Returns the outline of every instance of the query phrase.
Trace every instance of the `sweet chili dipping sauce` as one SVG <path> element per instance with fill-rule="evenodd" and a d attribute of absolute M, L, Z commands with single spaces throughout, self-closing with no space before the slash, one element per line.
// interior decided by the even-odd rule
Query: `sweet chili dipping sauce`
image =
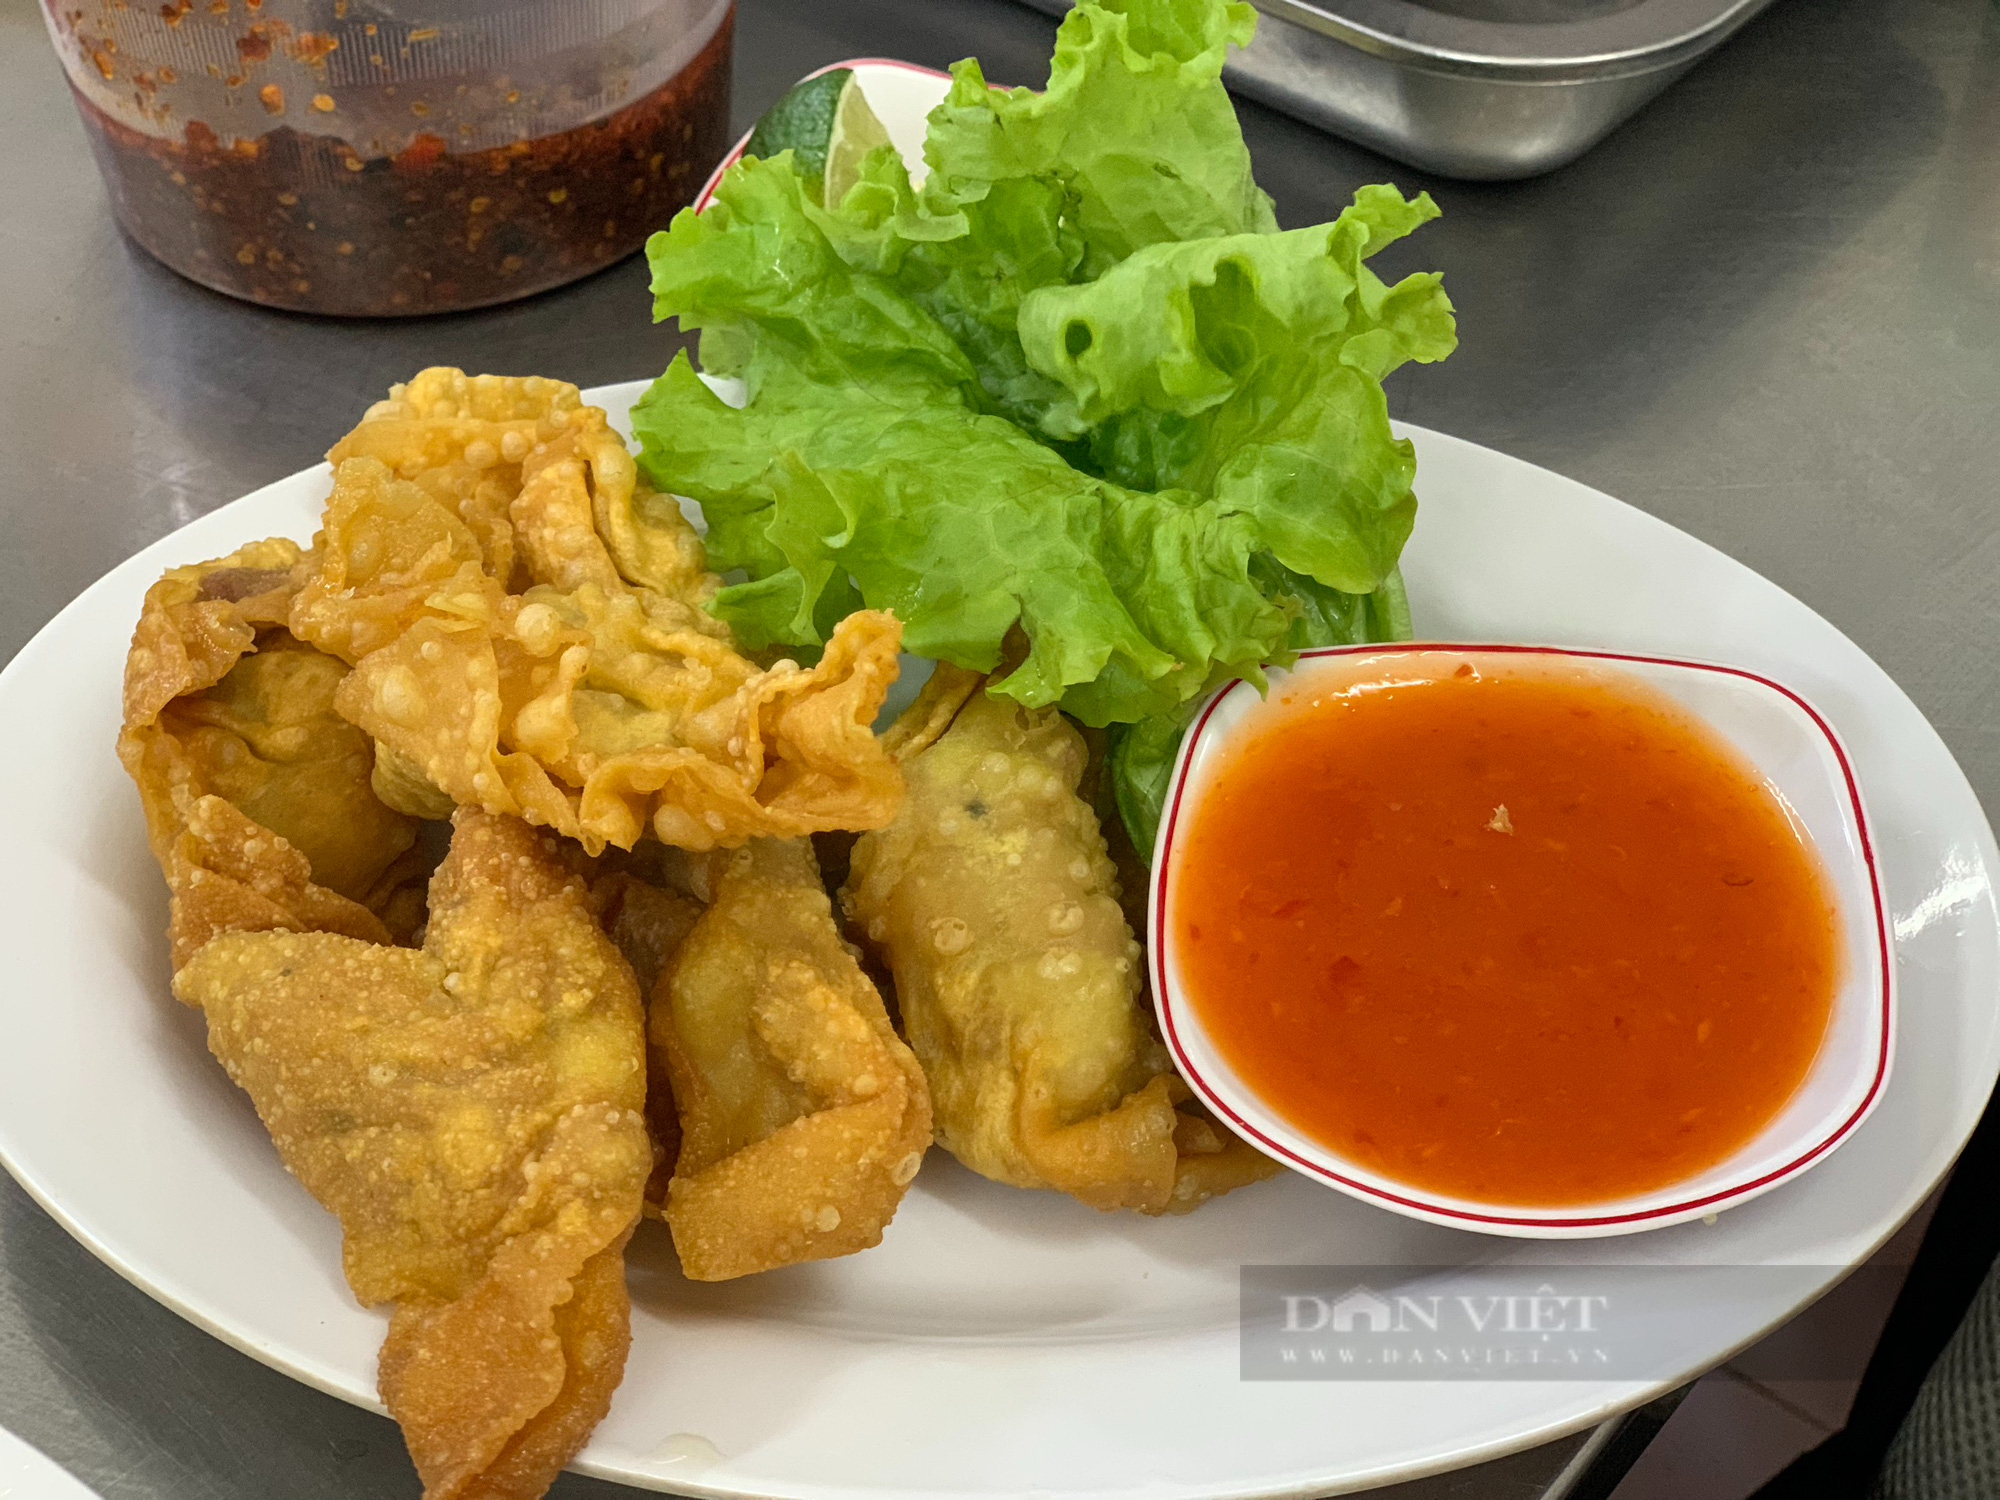
<path fill-rule="evenodd" d="M 1279 688 L 1279 713 L 1225 762 L 1191 816 L 1173 898 L 1184 989 L 1206 1029 L 1246 1084 L 1303 1132 L 1351 1160 L 1419 1189 L 1492 1203 L 1543 1206 L 1602 1202 L 1667 1186 L 1723 1160 L 1775 1115 L 1805 1076 L 1826 1031 L 1838 975 L 1837 916 L 1817 859 L 1773 793 L 1711 732 L 1635 679 L 1528 667 L 1496 669 L 1463 661 L 1362 684 Z"/>

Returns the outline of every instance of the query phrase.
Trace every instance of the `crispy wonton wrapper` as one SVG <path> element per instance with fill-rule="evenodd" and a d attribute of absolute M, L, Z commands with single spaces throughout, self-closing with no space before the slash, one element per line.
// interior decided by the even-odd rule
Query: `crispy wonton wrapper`
<path fill-rule="evenodd" d="M 590 878 L 590 902 L 601 924 L 632 968 L 642 997 L 651 996 L 665 968 L 696 925 L 704 904 L 654 863 L 636 861 L 624 868 L 604 869 L 618 856 L 609 850 Z M 645 1191 L 648 1208 L 664 1204 L 681 1137 L 677 1107 L 663 1064 L 650 1069 L 645 1113 L 654 1148 L 654 1168 Z M 641 847 L 659 851 L 660 846 L 648 844 Z"/>
<path fill-rule="evenodd" d="M 931 1137 L 930 1101 L 917 1060 L 892 1030 L 882 999 L 840 937 L 808 840 L 759 840 L 731 853 L 712 855 L 713 900 L 667 968 L 649 1006 L 649 1038 L 656 1072 L 669 1075 L 682 1136 L 664 1211 L 685 1273 L 695 1280 L 721 1280 L 808 1260 L 845 1255 L 877 1244 L 917 1171 Z"/>
<path fill-rule="evenodd" d="M 176 994 L 207 1013 L 210 1048 L 252 1099 L 288 1168 L 342 1221 L 345 1274 L 360 1301 L 395 1306 L 379 1363 L 382 1398 L 402 1428 L 429 1500 L 530 1500 L 541 1495 L 606 1412 L 630 1343 L 622 1250 L 638 1218 L 652 1155 L 641 1117 L 645 1092 L 641 1005 L 628 967 L 601 931 L 564 853 L 522 822 L 468 810 L 457 815 L 451 847 L 431 886 L 431 916 L 422 950 L 391 948 L 321 932 L 230 933 L 212 939 L 175 978 Z"/>
<path fill-rule="evenodd" d="M 634 463 L 599 409 L 580 405 L 573 386 L 430 370 L 397 391 L 332 451 L 336 475 L 313 568 L 290 609 L 293 633 L 355 666 L 337 706 L 379 743 L 376 788 L 391 804 L 422 814 L 450 802 L 523 817 L 576 838 L 591 852 L 630 847 L 649 829 L 664 842 L 695 850 L 735 845 L 755 837 L 881 826 L 899 806 L 901 780 L 870 726 L 897 669 L 898 625 L 891 615 L 861 611 L 840 624 L 814 668 L 783 661 L 766 670 L 744 657 L 701 603 L 715 587 L 697 538 L 672 501 L 640 488 Z"/>
<path fill-rule="evenodd" d="M 338 932 L 378 944 L 408 937 L 422 921 L 422 889 L 415 820 L 388 807 L 371 791 L 372 751 L 368 736 L 336 714 L 333 701 L 348 668 L 291 636 L 284 628 L 293 593 L 308 564 L 289 540 L 252 544 L 221 560 L 171 570 L 149 590 L 127 662 L 119 756 L 139 786 L 152 846 L 173 894 L 169 936 L 176 969 L 215 932 L 280 928 Z"/>
<path fill-rule="evenodd" d="M 1031 711 L 981 691 L 982 678 L 943 666 L 887 738 L 904 762 L 909 788 L 904 810 L 892 825 L 857 841 L 843 901 L 850 918 L 884 957 L 893 975 L 903 1029 L 930 1083 L 939 1141 L 976 1172 L 1004 1183 L 1062 1190 L 1095 1207 L 1175 1213 L 1277 1170 L 1274 1163 L 1182 1103 L 1189 1098 L 1141 1004 L 1141 952 L 1119 906 L 1115 875 L 1096 816 L 1076 792 L 1087 758 L 1082 736 L 1056 710 Z"/>

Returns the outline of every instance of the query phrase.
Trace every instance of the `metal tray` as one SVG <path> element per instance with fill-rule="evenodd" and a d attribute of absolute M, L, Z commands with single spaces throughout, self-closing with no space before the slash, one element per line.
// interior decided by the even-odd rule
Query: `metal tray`
<path fill-rule="evenodd" d="M 1574 160 L 1769 4 L 1771 0 L 1253 0 L 1262 14 L 1257 36 L 1227 65 L 1228 84 L 1247 95 L 1407 163 L 1460 179 L 1514 179 L 1543 173 Z M 1069 10 L 1069 0 L 1026 0 L 1057 16 Z"/>

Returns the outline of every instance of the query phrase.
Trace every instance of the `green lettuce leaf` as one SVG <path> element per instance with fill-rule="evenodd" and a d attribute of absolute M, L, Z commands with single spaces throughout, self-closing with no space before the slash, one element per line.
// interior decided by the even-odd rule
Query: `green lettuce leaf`
<path fill-rule="evenodd" d="M 1246 464 L 1251 480 L 1209 496 L 1183 486 L 1139 490 L 1093 474 L 990 410 L 970 361 L 941 325 L 876 272 L 850 265 L 820 229 L 800 179 L 782 158 L 732 170 L 706 215 L 682 215 L 653 248 L 657 306 L 703 332 L 704 351 L 720 336 L 749 398 L 735 409 L 709 391 L 680 357 L 634 411 L 650 482 L 704 503 L 715 565 L 751 575 L 719 596 L 715 608 L 751 643 L 817 644 L 857 598 L 900 615 L 910 649 L 984 670 L 996 665 L 1010 630 L 1024 632 L 1027 657 L 997 688 L 1032 706 L 1056 701 L 1086 723 L 1126 722 L 1168 710 L 1198 695 L 1218 672 L 1245 673 L 1288 652 L 1313 589 L 1354 591 L 1355 557 L 1383 559 L 1364 586 L 1380 581 L 1401 542 L 1392 507 L 1372 548 L 1354 542 L 1373 514 L 1364 502 L 1311 528 L 1287 511 L 1297 493 Z M 1322 388 L 1361 392 L 1361 421 L 1374 411 L 1340 351 L 1382 326 L 1359 299 L 1331 299 L 1311 337 L 1292 340 L 1291 364 L 1314 356 L 1326 374 L 1317 382 L 1288 367 L 1264 406 L 1334 401 Z M 1322 232 L 1240 237 L 1155 250 L 1237 249 L 1187 263 L 1269 265 L 1278 299 L 1296 282 L 1319 296 L 1351 283 L 1310 269 L 1374 230 Z M 1379 415 L 1380 486 L 1407 496 L 1409 457 Z M 1072 366 L 1052 364 L 1044 373 L 1075 400 Z M 1236 311 L 1256 319 L 1272 315 L 1253 294 Z M 1095 284 L 1119 301 L 1118 268 Z M 1244 380 L 1269 384 L 1279 372 L 1248 370 Z M 1082 306 L 1065 317 L 1109 316 Z"/>
<path fill-rule="evenodd" d="M 1276 231 L 1270 200 L 1255 184 L 1248 153 L 1220 74 L 1229 46 L 1247 41 L 1256 21 L 1250 6 L 1205 0 L 1114 0 L 1074 7 L 1060 29 L 1046 89 L 990 89 L 976 59 L 954 65 L 950 92 L 929 118 L 924 188 L 914 193 L 900 157 L 886 149 L 871 157 L 861 185 L 817 221 L 846 258 L 880 272 L 943 324 L 973 359 L 993 409 L 1059 446 L 1085 435 L 1061 389 L 1027 365 L 1016 326 L 1022 303 L 1036 289 L 1089 279 L 1143 246 L 1213 236 Z"/>
<path fill-rule="evenodd" d="M 1407 203 L 1393 188 L 1369 187 L 1332 223 L 1301 230 L 1147 246 L 1088 284 L 1037 289 L 1024 302 L 1018 322 L 1028 363 L 1064 386 L 1090 439 L 1093 467 L 1123 484 L 1144 489 L 1186 488 L 1257 516 L 1272 552 L 1288 568 L 1350 593 L 1372 590 L 1397 558 L 1414 521 L 1414 449 L 1392 437 L 1380 381 L 1404 362 L 1441 360 L 1456 344 L 1451 308 L 1435 274 L 1420 272 L 1389 288 L 1364 265 L 1364 258 L 1438 214 L 1427 193 Z"/>
<path fill-rule="evenodd" d="M 1270 199 L 1256 186 L 1238 121 L 1220 78 L 1228 47 L 1249 41 L 1256 17 L 1250 4 L 1196 0 L 1087 0 L 1071 9 L 1060 29 L 1046 89 L 990 90 L 976 60 L 954 66 L 952 90 L 931 117 L 925 149 L 933 201 L 976 202 L 992 184 L 1023 178 L 1060 184 L 1082 249 L 1081 275 L 1090 279 L 1146 245 L 1277 229 Z"/>
<path fill-rule="evenodd" d="M 1267 556 L 1252 560 L 1252 572 L 1269 597 L 1285 609 L 1292 622 L 1283 645 L 1288 654 L 1319 646 L 1360 644 L 1411 639 L 1413 630 L 1400 572 L 1393 568 L 1380 585 L 1367 594 L 1345 594 L 1293 573 Z M 1205 693 L 1169 710 L 1134 723 L 1111 725 L 1107 750 L 1108 774 L 1112 797 L 1134 846 L 1147 861 L 1151 859 L 1184 732 L 1209 696 Z"/>
<path fill-rule="evenodd" d="M 1032 430 L 1040 426 L 1043 413 L 1067 403 L 1060 385 L 1027 366 L 1017 327 L 1022 300 L 1036 288 L 1067 283 L 1083 257 L 1082 241 L 1063 213 L 1068 196 L 1059 180 L 1025 177 L 984 184 L 961 199 L 942 189 L 943 177 L 932 175 L 921 194 L 911 188 L 907 167 L 891 147 L 874 152 L 864 164 L 862 179 L 833 211 L 812 214 L 814 223 L 848 263 L 876 271 L 938 322 L 974 362 L 988 408 Z M 1057 442 L 1082 436 L 1080 428 L 1042 433 Z"/>
<path fill-rule="evenodd" d="M 1172 716 L 1217 683 L 1321 642 L 1384 631 L 1402 607 L 1393 569 L 1414 515 L 1412 450 L 1391 435 L 1379 381 L 1403 361 L 1442 358 L 1454 341 L 1450 304 L 1430 274 L 1385 286 L 1364 259 L 1436 214 L 1429 199 L 1370 187 L 1333 224 L 1281 233 L 1255 180 L 1219 71 L 1254 22 L 1249 7 L 1215 0 L 1082 0 L 1062 25 L 1048 89 L 996 91 L 966 62 L 931 121 L 921 188 L 892 149 L 874 151 L 839 204 L 823 205 L 786 155 L 734 165 L 705 213 L 684 212 L 649 244 L 656 314 L 699 332 L 703 369 L 743 380 L 743 404 L 721 401 L 679 356 L 633 412 L 643 468 L 653 485 L 704 505 L 713 564 L 736 577 L 713 604 L 748 644 L 811 648 L 860 603 L 897 611 L 910 649 L 981 670 L 1017 662 L 994 690 L 1104 726 Z"/>

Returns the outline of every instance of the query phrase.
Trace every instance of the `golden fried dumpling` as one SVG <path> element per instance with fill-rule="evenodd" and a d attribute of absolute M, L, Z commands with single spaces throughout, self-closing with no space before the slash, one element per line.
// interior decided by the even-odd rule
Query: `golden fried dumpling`
<path fill-rule="evenodd" d="M 398 640 L 417 621 L 444 611 L 478 614 L 488 597 L 505 595 L 504 583 L 488 574 L 477 535 L 453 509 L 371 456 L 338 462 L 311 562 L 292 601 L 288 622 L 292 633 L 351 665 Z"/>
<path fill-rule="evenodd" d="M 427 813 L 445 801 L 523 817 L 575 837 L 591 852 L 632 846 L 646 832 L 690 850 L 734 845 L 750 838 L 878 826 L 895 813 L 900 776 L 872 733 L 872 720 L 896 673 L 899 628 L 892 615 L 861 611 L 840 624 L 816 666 L 759 666 L 736 651 L 725 628 L 699 605 L 713 586 L 693 531 L 670 503 L 642 522 L 631 459 L 596 408 L 558 407 L 536 421 L 537 442 L 519 458 L 509 512 L 521 593 L 494 574 L 477 530 L 423 483 L 417 458 L 392 467 L 374 455 L 340 461 L 314 559 L 289 612 L 293 633 L 355 666 L 337 708 L 379 743 L 377 790 L 404 811 Z"/>
<path fill-rule="evenodd" d="M 966 673 L 947 673 L 911 707 L 889 739 L 904 760 L 909 793 L 896 822 L 856 841 L 843 900 L 849 918 L 883 957 L 894 977 L 901 1023 L 929 1081 L 940 1143 L 981 1175 L 1016 1186 L 1055 1188 L 1099 1208 L 1173 1212 L 1276 1170 L 1272 1163 L 1180 1103 L 1188 1098 L 1141 1003 L 1141 953 L 1119 905 L 1115 875 L 1096 816 L 1076 792 L 1087 759 L 1082 735 L 1054 709 L 1035 711 L 980 691 Z"/>
<path fill-rule="evenodd" d="M 343 664 L 280 631 L 271 631 L 210 690 L 174 700 L 160 715 L 161 727 L 179 742 L 216 792 L 254 821 L 280 835 L 307 857 L 316 882 L 367 905 L 378 883 L 415 838 L 411 819 L 386 807 L 370 788 L 373 754 L 368 738 L 334 711 L 334 697 L 348 670 Z"/>
<path fill-rule="evenodd" d="M 368 737 L 333 709 L 346 665 L 296 640 L 282 628 L 297 581 L 308 565 L 294 543 L 276 540 L 251 545 L 222 560 L 172 570 L 149 591 L 128 657 L 119 755 L 139 786 L 153 847 L 173 894 L 171 937 L 176 967 L 216 931 L 285 928 L 337 931 L 379 943 L 408 936 L 421 921 L 422 895 L 415 845 L 416 821 L 389 808 L 371 791 L 372 751 Z"/>
<path fill-rule="evenodd" d="M 630 871 L 622 870 L 596 875 L 590 882 L 591 903 L 602 925 L 632 969 L 642 997 L 650 995 L 661 974 L 694 927 L 704 908 L 693 896 L 664 887 Z"/>
<path fill-rule="evenodd" d="M 669 887 L 631 868 L 596 872 L 590 880 L 590 900 L 600 922 L 633 971 L 642 998 L 652 995 L 664 970 L 697 923 L 704 906 L 690 894 Z M 654 1169 L 646 1190 L 647 1206 L 663 1205 L 680 1142 L 679 1117 L 663 1061 L 650 1068 L 645 1115 L 654 1146 Z"/>
<path fill-rule="evenodd" d="M 456 368 L 432 367 L 393 387 L 327 455 L 336 467 L 350 458 L 372 458 L 417 484 L 461 521 L 475 540 L 485 571 L 505 584 L 513 577 L 516 549 L 510 510 L 521 486 L 521 463 L 539 442 L 561 431 L 563 422 L 582 405 L 575 386 L 537 377 L 467 376 Z"/>
<path fill-rule="evenodd" d="M 844 1255 L 877 1244 L 915 1174 L 931 1137 L 930 1108 L 922 1071 L 890 1025 L 882 999 L 840 937 L 808 840 L 757 840 L 736 851 L 712 856 L 712 901 L 674 956 L 651 1000 L 648 1024 L 656 1071 L 667 1073 L 679 1118 L 680 1142 L 664 1212 L 686 1275 L 695 1280 L 720 1280 L 808 1260 Z"/>
<path fill-rule="evenodd" d="M 432 367 L 393 388 L 327 456 L 336 468 L 350 458 L 371 458 L 418 487 L 464 525 L 486 574 L 514 593 L 535 582 L 570 589 L 587 580 L 612 588 L 620 579 L 693 604 L 715 589 L 699 541 L 673 501 L 645 487 L 622 440 L 610 429 L 601 409 L 584 405 L 576 386 L 542 377 L 468 376 L 453 367 Z"/>
<path fill-rule="evenodd" d="M 541 1495 L 605 1413 L 630 1341 L 622 1249 L 637 1220 L 652 1156 L 642 1119 L 645 1091 L 641 1004 L 630 971 L 591 914 L 584 885 L 552 838 L 515 820 L 463 810 L 431 889 L 430 918 L 422 950 L 389 948 L 321 932 L 232 933 L 213 938 L 176 976 L 175 993 L 207 1014 L 210 1048 L 250 1096 L 288 1168 L 341 1220 L 346 1277 L 361 1302 L 394 1306 L 379 1365 L 382 1398 L 402 1428 L 429 1500 L 530 1500 Z"/>
<path fill-rule="evenodd" d="M 661 497 L 641 482 L 633 459 L 600 408 L 585 406 L 571 415 L 560 432 L 533 450 L 523 464 L 521 488 L 509 510 L 522 546 L 530 580 L 568 592 L 590 583 L 610 592 L 627 583 L 689 608 L 684 624 L 727 640 L 727 627 L 700 608 L 721 584 L 707 568 L 702 542 L 671 497 Z"/>

